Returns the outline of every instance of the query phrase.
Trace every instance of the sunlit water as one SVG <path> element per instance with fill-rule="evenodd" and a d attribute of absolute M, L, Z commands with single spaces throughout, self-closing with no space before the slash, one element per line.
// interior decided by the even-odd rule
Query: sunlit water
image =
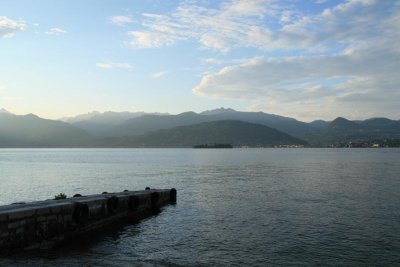
<path fill-rule="evenodd" d="M 318 265 L 327 266 L 391 266 L 400 264 L 400 149 L 228 149 L 206 150 L 180 149 L 150 149 L 12 150 L 2 149 L 0 153 L 0 205 L 20 201 L 43 200 L 62 192 L 70 196 L 76 193 L 87 194 L 142 189 L 148 186 L 158 188 L 178 188 L 178 204 L 164 207 L 159 214 L 132 225 L 121 227 L 106 233 L 100 233 L 96 240 L 72 247 L 0 259 L 0 266 L 204 266 L 278 266 Z"/>

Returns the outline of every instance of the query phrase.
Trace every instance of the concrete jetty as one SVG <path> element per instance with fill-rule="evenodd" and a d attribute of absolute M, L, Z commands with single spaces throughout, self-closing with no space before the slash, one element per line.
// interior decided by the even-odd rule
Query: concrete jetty
<path fill-rule="evenodd" d="M 162 206 L 167 204 L 176 202 L 176 189 L 152 189 L 146 188 L 146 190 L 140 191 L 127 191 L 116 193 L 109 193 L 103 192 L 103 194 L 83 196 L 78 195 L 74 197 L 58 200 L 49 200 L 26 203 L 17 203 L 0 207 L 0 253 L 6 253 L 23 250 L 45 248 L 50 248 L 58 243 L 72 239 L 89 232 L 101 229 L 101 228 L 126 218 L 137 219 L 150 215 Z"/>

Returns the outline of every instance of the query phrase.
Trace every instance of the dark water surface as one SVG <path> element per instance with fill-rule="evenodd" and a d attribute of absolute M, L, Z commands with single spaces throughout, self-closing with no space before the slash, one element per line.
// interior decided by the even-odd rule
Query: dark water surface
<path fill-rule="evenodd" d="M 226 149 L 208 150 L 177 149 L 95 149 L 9 150 L 3 148 L 0 152 L 0 204 L 51 198 L 62 191 L 70 196 L 76 193 L 85 194 L 142 189 L 148 186 L 158 188 L 178 188 L 178 204 L 164 207 L 161 213 L 135 224 L 126 226 L 101 234 L 93 241 L 84 240 L 75 246 L 27 255 L 20 255 L 0 259 L 0 266 L 200 266 L 318 266 L 387 266 L 400 265 L 400 149 Z"/>

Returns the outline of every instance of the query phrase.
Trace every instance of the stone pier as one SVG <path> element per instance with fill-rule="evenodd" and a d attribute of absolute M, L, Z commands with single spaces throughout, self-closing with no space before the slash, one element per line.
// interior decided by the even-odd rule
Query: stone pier
<path fill-rule="evenodd" d="M 18 203 L 4 206 L 0 206 L 0 252 L 6 253 L 30 249 L 46 248 L 50 248 L 58 243 L 72 239 L 86 233 L 98 230 L 106 226 L 121 220 L 130 218 L 134 220 L 150 215 L 164 205 L 176 202 L 176 189 L 151 189 L 145 188 L 148 190 L 138 191 L 127 191 L 116 193 L 105 193 L 97 195 L 79 196 L 58 200 L 49 200 L 26 203 Z"/>

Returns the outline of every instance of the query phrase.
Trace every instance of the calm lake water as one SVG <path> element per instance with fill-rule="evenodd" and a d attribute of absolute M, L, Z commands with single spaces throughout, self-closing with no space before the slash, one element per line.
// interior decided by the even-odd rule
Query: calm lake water
<path fill-rule="evenodd" d="M 48 251 L 33 255 L 21 255 L 0 259 L 0 266 L 233 266 L 296 266 L 300 265 L 347 266 L 391 266 L 400 264 L 400 149 L 229 149 L 207 150 L 177 149 L 0 149 L 0 205 L 20 201 L 43 200 L 62 192 L 70 196 L 76 193 L 86 194 L 143 189 L 147 186 L 158 188 L 178 188 L 178 204 L 165 207 L 158 215 L 143 220 L 137 224 L 122 227 L 98 236 L 95 241 L 83 242 L 75 247 Z"/>

